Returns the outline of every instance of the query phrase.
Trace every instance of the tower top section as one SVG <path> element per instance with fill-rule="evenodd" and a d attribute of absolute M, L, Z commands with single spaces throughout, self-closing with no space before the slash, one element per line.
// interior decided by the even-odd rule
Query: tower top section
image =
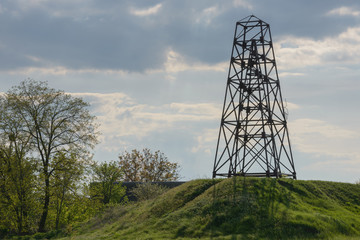
<path fill-rule="evenodd" d="M 261 22 L 267 25 L 270 25 L 268 24 L 262 20 L 258 18 L 254 15 L 250 15 L 246 17 L 238 21 L 237 20 L 237 24 L 244 26 L 244 27 L 253 25 L 254 24 Z"/>

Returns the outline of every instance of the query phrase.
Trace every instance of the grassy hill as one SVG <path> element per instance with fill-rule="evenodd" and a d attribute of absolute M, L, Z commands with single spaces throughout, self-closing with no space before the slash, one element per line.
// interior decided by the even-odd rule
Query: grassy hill
<path fill-rule="evenodd" d="M 176 238 L 185 239 L 325 239 L 360 239 L 360 184 L 354 184 L 318 181 L 305 181 L 285 179 L 277 179 L 234 178 L 221 180 L 194 180 L 172 189 L 155 199 L 126 206 L 109 207 L 105 212 L 88 222 L 69 229 L 70 235 L 64 239 L 172 239 Z"/>

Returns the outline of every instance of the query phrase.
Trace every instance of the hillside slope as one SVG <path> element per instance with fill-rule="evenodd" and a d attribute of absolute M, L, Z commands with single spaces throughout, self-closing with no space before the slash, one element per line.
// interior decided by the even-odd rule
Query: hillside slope
<path fill-rule="evenodd" d="M 121 207 L 111 207 L 101 215 L 88 222 L 73 228 L 71 234 L 71 239 L 171 239 L 175 238 L 188 239 L 299 239 L 355 239 L 360 238 L 360 185 L 353 184 L 318 181 L 306 181 L 283 179 L 232 178 L 221 180 L 193 180 L 173 189 L 153 200 Z"/>

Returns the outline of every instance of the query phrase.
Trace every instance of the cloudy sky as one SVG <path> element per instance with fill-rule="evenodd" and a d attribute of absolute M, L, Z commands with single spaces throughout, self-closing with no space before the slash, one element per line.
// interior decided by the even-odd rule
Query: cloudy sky
<path fill-rule="evenodd" d="M 211 177 L 234 31 L 236 21 L 253 14 L 270 24 L 273 38 L 283 97 L 286 101 L 289 112 L 289 130 L 298 178 L 353 182 L 360 179 L 360 128 L 359 124 L 360 58 L 360 4 L 358 0 L 340 1 L 300 0 L 296 1 L 280 0 L 269 1 L 265 0 L 184 0 L 180 1 L 132 0 L 1 0 L 0 8 L 0 93 L 28 78 L 48 82 L 50 86 L 82 97 L 91 104 L 91 110 L 101 125 L 101 143 L 96 147 L 94 158 L 98 161 L 116 160 L 118 155 L 126 150 L 148 148 L 164 152 L 170 160 L 180 163 L 182 180 Z"/>

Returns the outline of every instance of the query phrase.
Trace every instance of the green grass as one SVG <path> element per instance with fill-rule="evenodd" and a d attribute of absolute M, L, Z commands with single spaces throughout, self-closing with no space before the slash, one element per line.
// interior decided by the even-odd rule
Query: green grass
<path fill-rule="evenodd" d="M 196 180 L 188 182 L 163 194 L 155 199 L 125 206 L 116 206 L 110 207 L 100 215 L 85 223 L 67 228 L 67 236 L 61 239 L 133 239 L 257 239 L 360 239 L 360 185 L 356 184 L 316 181 L 305 181 L 285 179 L 234 178 L 221 180 Z"/>

